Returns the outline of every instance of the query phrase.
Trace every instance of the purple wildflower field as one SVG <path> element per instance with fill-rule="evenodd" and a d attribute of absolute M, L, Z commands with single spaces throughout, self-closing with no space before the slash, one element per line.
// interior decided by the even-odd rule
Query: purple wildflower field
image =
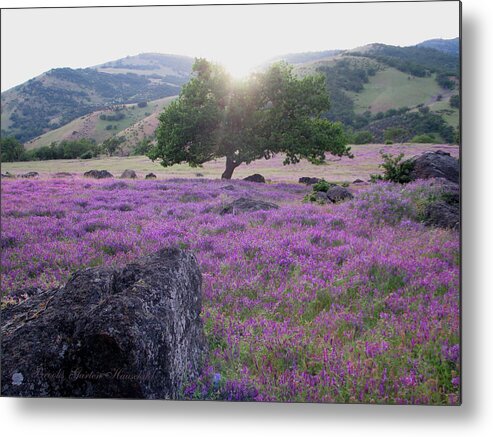
<path fill-rule="evenodd" d="M 404 186 L 381 182 L 358 189 L 353 200 L 335 205 L 306 204 L 302 199 L 311 189 L 296 183 L 263 184 L 205 179 L 174 179 L 149 181 L 93 180 L 76 177 L 72 179 L 2 180 L 2 223 L 1 246 L 3 305 L 14 303 L 13 291 L 30 287 L 50 288 L 64 283 L 72 271 L 91 266 L 124 264 L 133 259 L 171 245 L 194 250 L 203 274 L 203 320 L 210 351 L 202 376 L 183 388 L 183 398 L 296 402 L 329 402 L 458 405 L 460 397 L 459 310 L 459 232 L 426 227 L 418 221 L 424 200 L 439 184 L 425 180 Z M 219 215 L 218 210 L 228 202 L 245 196 L 277 203 L 280 209 L 233 215 Z"/>

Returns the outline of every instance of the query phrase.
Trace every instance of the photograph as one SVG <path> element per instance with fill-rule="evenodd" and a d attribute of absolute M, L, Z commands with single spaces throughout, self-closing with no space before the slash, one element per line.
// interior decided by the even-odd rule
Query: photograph
<path fill-rule="evenodd" d="M 462 35 L 462 5 L 460 1 L 378 2 L 69 7 L 1 7 L 1 397 L 21 398 L 125 399 L 270 403 L 460 406 L 462 402 Z"/>

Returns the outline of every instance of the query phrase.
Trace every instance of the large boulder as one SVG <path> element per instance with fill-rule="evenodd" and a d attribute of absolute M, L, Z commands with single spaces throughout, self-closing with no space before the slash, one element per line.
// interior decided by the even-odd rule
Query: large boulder
<path fill-rule="evenodd" d="M 264 177 L 262 175 L 258 174 L 254 174 L 242 179 L 245 181 L 260 183 L 264 183 L 266 182 Z"/>
<path fill-rule="evenodd" d="M 424 211 L 424 223 L 429 226 L 453 229 L 458 230 L 460 226 L 460 188 L 458 184 L 445 179 L 438 179 L 432 182 L 432 186 L 435 186 L 435 195 L 433 196 L 434 200 L 426 204 Z"/>
<path fill-rule="evenodd" d="M 413 163 L 413 168 L 410 173 L 411 180 L 437 178 L 443 178 L 459 184 L 459 161 L 448 153 L 440 150 L 434 152 L 430 151 L 414 157 L 409 160 Z"/>
<path fill-rule="evenodd" d="M 156 179 L 156 175 L 155 174 L 151 172 L 152 173 L 148 173 L 145 177 L 145 179 Z"/>
<path fill-rule="evenodd" d="M 84 176 L 87 177 L 91 177 L 96 179 L 111 178 L 114 176 L 109 172 L 106 170 L 91 170 L 89 171 L 84 173 Z"/>
<path fill-rule="evenodd" d="M 299 178 L 298 182 L 301 183 L 308 185 L 313 185 L 321 181 L 321 179 L 320 178 L 312 177 L 303 177 Z"/>
<path fill-rule="evenodd" d="M 126 169 L 122 174 L 120 177 L 121 178 L 137 179 L 137 175 L 135 171 L 130 169 Z"/>
<path fill-rule="evenodd" d="M 2 312 L 2 362 L 1 387 L 3 396 L 171 399 L 177 398 L 184 383 L 198 376 L 206 348 L 200 316 L 201 307 L 201 275 L 193 253 L 171 248 L 140 259 L 120 269 L 101 267 L 84 269 L 75 273 L 63 287 L 35 295 L 19 304 L 7 306 Z"/>
<path fill-rule="evenodd" d="M 273 203 L 247 198 L 242 197 L 242 198 L 237 199 L 231 203 L 226 205 L 221 209 L 220 213 L 221 215 L 228 214 L 236 214 L 246 212 L 253 212 L 257 211 L 266 210 L 278 209 L 280 207 Z"/>
<path fill-rule="evenodd" d="M 339 186 L 335 186 L 331 188 L 326 192 L 326 196 L 330 202 L 336 203 L 347 200 L 351 199 L 354 197 L 351 192 L 347 189 L 343 187 Z"/>
<path fill-rule="evenodd" d="M 424 223 L 429 226 L 454 229 L 458 231 L 460 224 L 460 209 L 459 204 L 452 204 L 445 201 L 438 201 L 429 204 L 426 206 L 424 215 L 425 215 Z"/>

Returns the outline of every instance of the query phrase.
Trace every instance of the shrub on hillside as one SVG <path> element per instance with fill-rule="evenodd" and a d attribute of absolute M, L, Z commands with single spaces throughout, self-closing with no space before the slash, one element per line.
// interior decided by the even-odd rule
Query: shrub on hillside
<path fill-rule="evenodd" d="M 437 141 L 436 137 L 432 134 L 420 134 L 422 135 L 417 135 L 412 138 L 411 142 L 414 143 L 428 143 L 433 144 L 431 143 L 436 143 Z"/>
<path fill-rule="evenodd" d="M 449 103 L 451 107 L 455 108 L 459 108 L 460 106 L 460 99 L 459 95 L 454 95 L 450 97 Z"/>
<path fill-rule="evenodd" d="M 373 140 L 373 135 L 368 131 L 362 131 L 354 134 L 353 139 L 353 143 L 356 144 L 367 144 L 372 142 Z"/>
<path fill-rule="evenodd" d="M 316 192 L 327 192 L 330 188 L 334 186 L 334 184 L 332 183 L 327 182 L 327 181 L 323 179 L 313 185 L 313 191 Z"/>
<path fill-rule="evenodd" d="M 371 179 L 374 183 L 379 180 L 389 181 L 397 183 L 407 183 L 411 181 L 410 174 L 413 168 L 413 163 L 408 160 L 403 160 L 404 154 L 402 153 L 396 156 L 389 153 L 380 152 L 383 159 L 383 163 L 379 164 L 379 167 L 384 169 L 383 175 L 371 175 Z"/>

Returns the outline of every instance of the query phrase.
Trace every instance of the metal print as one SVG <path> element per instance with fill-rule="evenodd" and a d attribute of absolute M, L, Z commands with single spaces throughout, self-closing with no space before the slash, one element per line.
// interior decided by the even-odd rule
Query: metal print
<path fill-rule="evenodd" d="M 2 9 L 1 218 L 1 396 L 393 404 L 459 405 L 461 401 L 460 282 L 460 5 L 458 1 L 256 5 Z M 30 38 L 15 31 L 21 27 L 30 29 Z"/>

